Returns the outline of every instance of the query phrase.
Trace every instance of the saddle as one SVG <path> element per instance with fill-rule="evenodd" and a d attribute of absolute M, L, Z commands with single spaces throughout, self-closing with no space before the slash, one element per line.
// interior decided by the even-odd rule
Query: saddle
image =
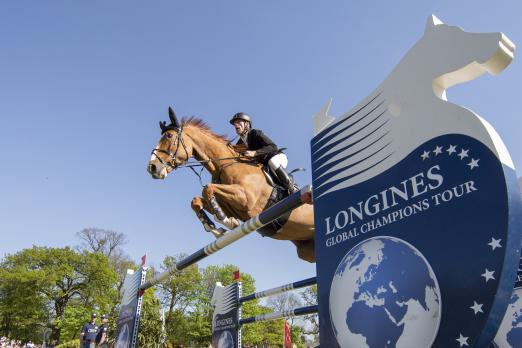
<path fill-rule="evenodd" d="M 262 170 L 269 185 L 275 188 L 278 187 L 282 189 L 283 189 L 284 185 L 280 182 L 279 178 L 271 171 L 268 165 L 263 165 Z M 289 175 L 293 178 L 292 174 L 299 171 L 305 171 L 305 168 L 299 167 L 289 172 Z M 298 188 L 300 188 L 297 184 L 293 184 Z"/>

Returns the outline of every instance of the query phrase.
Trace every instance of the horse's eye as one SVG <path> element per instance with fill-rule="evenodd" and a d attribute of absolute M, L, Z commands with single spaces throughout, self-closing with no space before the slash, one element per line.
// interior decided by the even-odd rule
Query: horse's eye
<path fill-rule="evenodd" d="M 173 135 L 170 133 L 166 133 L 167 138 L 170 138 L 168 139 L 172 138 Z"/>

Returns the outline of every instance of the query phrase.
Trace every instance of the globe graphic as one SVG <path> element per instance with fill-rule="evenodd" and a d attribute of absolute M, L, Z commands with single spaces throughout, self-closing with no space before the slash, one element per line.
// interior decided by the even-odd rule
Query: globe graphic
<path fill-rule="evenodd" d="M 522 288 L 516 288 L 513 292 L 507 309 L 502 322 L 493 341 L 493 346 L 500 348 L 511 348 L 522 347 Z"/>
<path fill-rule="evenodd" d="M 353 247 L 344 257 L 337 268 L 331 286 L 329 308 L 334 333 L 341 347 L 380 348 L 384 347 L 409 348 L 430 347 L 435 339 L 439 327 L 441 316 L 440 290 L 434 273 L 424 256 L 409 243 L 394 237 L 380 236 L 364 241 Z"/>
<path fill-rule="evenodd" d="M 234 348 L 234 340 L 232 334 L 228 331 L 223 331 L 217 339 L 214 339 L 213 345 L 211 345 L 215 348 Z"/>

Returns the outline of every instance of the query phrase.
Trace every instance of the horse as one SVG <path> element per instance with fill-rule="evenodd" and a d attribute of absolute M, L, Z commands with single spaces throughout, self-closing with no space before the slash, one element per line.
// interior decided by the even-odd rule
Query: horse
<path fill-rule="evenodd" d="M 219 223 L 231 229 L 237 227 L 240 223 L 258 215 L 274 201 L 274 189 L 267 181 L 261 164 L 253 162 L 242 157 L 239 150 L 224 136 L 215 134 L 202 119 L 192 117 L 183 119 L 179 122 L 173 109 L 169 106 L 169 116 L 171 123 L 160 122 L 161 137 L 151 156 L 147 169 L 153 179 L 165 179 L 173 170 L 185 166 L 191 166 L 188 159 L 193 158 L 211 174 L 212 182 L 204 186 L 201 195 L 192 198 L 191 207 L 207 232 L 212 232 L 217 239 L 225 233 L 224 228 L 217 228 L 204 211 L 210 212 Z M 291 212 L 286 221 L 275 226 L 272 233 L 260 233 L 278 240 L 290 240 L 296 245 L 298 258 L 310 262 L 315 262 L 314 241 L 314 223 L 313 208 L 311 204 L 305 204 Z"/>

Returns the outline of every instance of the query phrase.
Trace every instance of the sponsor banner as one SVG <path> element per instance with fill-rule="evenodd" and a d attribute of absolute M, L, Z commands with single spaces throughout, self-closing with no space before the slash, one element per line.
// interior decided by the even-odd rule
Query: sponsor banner
<path fill-rule="evenodd" d="M 139 326 L 139 321 L 141 312 L 141 308 L 143 296 L 139 296 L 139 287 L 144 283 L 146 272 L 146 268 L 140 268 L 136 273 L 132 270 L 128 270 L 122 289 L 120 310 L 116 326 L 116 333 L 115 348 L 133 348 L 137 347 L 137 338 Z"/>
<path fill-rule="evenodd" d="M 328 105 L 314 117 L 314 137 L 311 143 L 317 269 L 321 347 L 487 347 L 493 339 L 508 306 L 514 304 L 511 296 L 520 258 L 522 206 L 515 170 L 508 152 L 497 133 L 485 120 L 466 108 L 447 102 L 445 90 L 455 84 L 472 80 L 487 71 L 498 74 L 513 58 L 514 45 L 501 33 L 475 34 L 444 24 L 432 15 L 428 20 L 424 34 L 382 84 L 356 107 L 338 119 L 328 116 Z M 472 69 L 468 64 L 481 61 Z"/>
<path fill-rule="evenodd" d="M 212 323 L 212 347 L 219 348 L 241 348 L 241 334 L 238 320 L 241 314 L 239 299 L 241 295 L 241 282 L 235 282 L 226 287 L 216 284 L 211 302 L 213 306 L 215 306 Z"/>
<path fill-rule="evenodd" d="M 501 302 L 498 297 L 512 285 L 513 277 L 509 268 L 517 254 L 520 239 L 511 235 L 507 218 L 509 214 L 508 193 L 505 176 L 514 178 L 513 170 L 503 166 L 489 149 L 473 138 L 457 135 L 447 135 L 432 140 L 422 145 L 408 157 L 389 170 L 359 185 L 333 192 L 326 198 L 316 203 L 316 235 L 319 282 L 319 299 L 329 299 L 320 303 L 320 312 L 330 314 L 321 316 L 321 344 L 331 347 L 340 346 L 374 347 L 391 345 L 448 347 L 455 346 L 456 340 L 466 338 L 469 345 L 478 339 L 489 323 L 490 315 L 504 310 L 507 299 Z"/>

